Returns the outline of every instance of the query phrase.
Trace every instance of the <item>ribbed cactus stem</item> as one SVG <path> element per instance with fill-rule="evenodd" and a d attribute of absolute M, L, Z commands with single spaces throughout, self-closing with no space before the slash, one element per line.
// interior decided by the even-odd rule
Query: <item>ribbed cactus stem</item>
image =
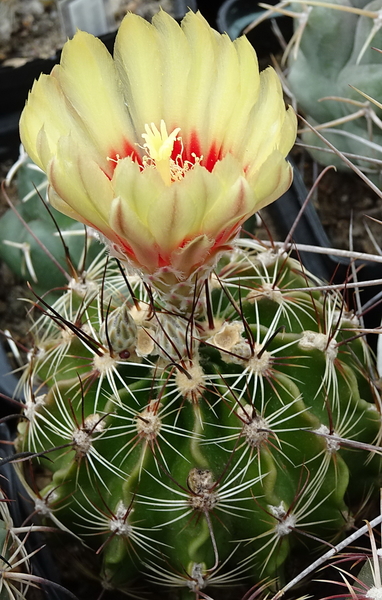
<path fill-rule="evenodd" d="M 123 273 L 112 262 L 98 279 L 89 273 L 93 287 L 84 297 L 70 287 L 48 314 L 38 318 L 34 326 L 35 345 L 24 375 L 27 420 L 19 424 L 18 448 L 38 452 L 49 451 L 51 482 L 35 496 L 41 518 L 51 519 L 65 531 L 71 529 L 102 557 L 101 581 L 110 588 L 128 590 L 153 589 L 157 598 L 167 598 L 170 587 L 175 598 L 215 597 L 214 587 L 225 586 L 227 598 L 237 598 L 238 590 L 278 576 L 280 584 L 291 552 L 303 562 L 306 552 L 323 542 L 332 543 L 349 525 L 359 506 L 378 483 L 380 462 L 371 449 L 381 438 L 380 398 L 370 379 L 371 364 L 366 344 L 358 334 L 357 321 L 349 316 L 342 297 L 335 292 L 309 289 L 318 282 L 282 251 L 268 250 L 256 242 L 236 242 L 235 252 L 225 254 L 206 284 L 187 298 L 184 309 L 164 302 L 162 293 Z"/>

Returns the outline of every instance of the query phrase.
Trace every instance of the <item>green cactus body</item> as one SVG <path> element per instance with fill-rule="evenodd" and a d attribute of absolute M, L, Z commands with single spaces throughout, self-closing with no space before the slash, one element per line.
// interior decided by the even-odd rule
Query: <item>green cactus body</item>
<path fill-rule="evenodd" d="M 24 376 L 26 394 L 25 419 L 19 426 L 18 449 L 47 453 L 50 461 L 40 459 L 51 472 L 51 482 L 38 493 L 36 508 L 45 519 L 51 518 L 80 537 L 103 558 L 99 578 L 111 588 L 133 589 L 152 585 L 176 590 L 174 597 L 182 598 L 216 586 L 251 585 L 266 578 L 283 580 L 283 567 L 290 553 L 318 547 L 317 538 L 333 543 L 351 524 L 353 516 L 379 478 L 379 459 L 361 445 L 377 443 L 380 437 L 380 412 L 371 380 L 373 375 L 367 347 L 358 335 L 356 318 L 345 312 L 341 295 L 312 289 L 318 282 L 287 254 L 252 243 L 238 242 L 233 253 L 223 257 L 207 285 L 195 293 L 188 312 L 164 303 L 136 277 L 123 277 L 116 266 L 102 258 L 89 269 L 81 285 L 71 285 L 54 307 L 37 320 L 32 330 L 35 341 Z"/>

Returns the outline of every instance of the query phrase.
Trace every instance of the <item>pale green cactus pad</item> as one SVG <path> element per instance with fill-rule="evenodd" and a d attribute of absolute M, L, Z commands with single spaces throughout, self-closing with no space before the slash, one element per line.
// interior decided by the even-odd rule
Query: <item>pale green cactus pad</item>
<path fill-rule="evenodd" d="M 382 96 L 382 54 L 375 49 L 382 49 L 381 0 L 333 0 L 327 7 L 320 5 L 311 6 L 292 3 L 291 7 L 297 16 L 294 21 L 297 44 L 289 54 L 288 86 L 311 125 L 318 126 L 322 134 L 340 151 L 351 154 L 351 160 L 370 175 L 380 175 L 380 164 L 365 159 L 381 159 L 382 141 L 380 100 Z M 309 149 L 314 158 L 322 164 L 334 164 L 340 168 L 345 168 L 344 162 L 335 154 L 327 151 L 327 145 L 306 127 L 303 139 L 309 145 L 318 146 L 326 151 Z M 367 96 L 377 101 L 378 107 L 368 101 Z M 366 100 L 358 91 L 366 94 Z"/>
<path fill-rule="evenodd" d="M 338 540 L 350 529 L 360 508 L 379 483 L 380 460 L 369 445 L 379 445 L 381 426 L 379 397 L 373 384 L 374 372 L 367 346 L 358 333 L 356 317 L 347 311 L 340 293 L 314 289 L 321 284 L 285 253 L 253 242 L 238 242 L 233 253 L 224 255 L 210 280 L 191 300 L 188 314 L 171 305 L 161 306 L 160 298 L 136 276 L 126 276 L 113 261 L 101 256 L 71 284 L 51 310 L 45 307 L 33 326 L 34 345 L 23 378 L 26 393 L 25 420 L 19 424 L 18 450 L 49 453 L 41 462 L 51 473 L 51 483 L 35 494 L 36 508 L 42 518 L 76 534 L 101 557 L 100 579 L 106 587 L 140 592 L 154 588 L 156 598 L 240 598 L 239 584 L 244 590 L 265 579 L 274 588 L 283 583 L 285 566 L 292 549 L 294 558 L 325 549 L 323 543 Z"/>

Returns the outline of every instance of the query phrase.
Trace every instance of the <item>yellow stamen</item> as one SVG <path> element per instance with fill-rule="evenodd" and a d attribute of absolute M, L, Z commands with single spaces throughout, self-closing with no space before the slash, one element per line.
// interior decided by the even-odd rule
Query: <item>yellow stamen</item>
<path fill-rule="evenodd" d="M 145 126 L 146 133 L 142 134 L 142 136 L 145 140 L 144 148 L 146 148 L 150 157 L 155 163 L 155 165 L 163 180 L 166 185 L 171 185 L 172 180 L 171 173 L 171 156 L 176 139 L 181 128 L 176 128 L 168 135 L 165 122 L 161 119 L 160 128 L 160 132 L 157 128 L 154 123 Z"/>

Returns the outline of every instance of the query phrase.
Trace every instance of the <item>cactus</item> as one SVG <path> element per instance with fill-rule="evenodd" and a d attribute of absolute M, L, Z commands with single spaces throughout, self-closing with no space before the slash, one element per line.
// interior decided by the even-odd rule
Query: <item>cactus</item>
<path fill-rule="evenodd" d="M 60 597 L 74 600 L 74 596 L 59 584 L 46 578 L 46 573 L 57 580 L 57 572 L 49 554 L 43 543 L 43 535 L 52 528 L 39 524 L 33 523 L 34 514 L 30 514 L 30 506 L 26 497 L 29 489 L 18 476 L 13 463 L 25 457 L 14 455 L 12 436 L 2 418 L 0 424 L 1 443 L 0 452 L 1 479 L 0 502 L 0 600 L 29 600 L 33 597 L 37 600 L 46 595 L 42 590 L 49 591 L 49 597 Z"/>
<path fill-rule="evenodd" d="M 372 47 L 382 48 L 381 14 L 382 4 L 379 0 L 369 2 L 334 0 L 327 8 L 324 3 L 291 4 L 295 15 L 295 48 L 289 54 L 289 67 L 287 75 L 287 84 L 301 109 L 311 125 L 318 127 L 326 138 L 341 152 L 357 155 L 351 158 L 361 169 L 377 178 L 381 169 L 378 162 L 381 158 L 382 139 L 380 110 L 371 107 L 367 98 L 382 98 L 382 55 Z M 344 162 L 332 153 L 309 149 L 315 159 L 322 164 L 334 164 L 341 169 L 345 168 Z M 327 147 L 314 133 L 306 128 L 302 136 L 305 143 L 321 148 Z M 359 94 L 358 89 L 366 95 L 366 100 Z"/>
<path fill-rule="evenodd" d="M 18 530 L 14 526 L 7 505 L 7 500 L 1 492 L 1 500 L 0 509 L 1 513 L 0 526 L 0 551 L 2 563 L 0 574 L 0 600 L 9 600 L 13 598 L 17 598 L 21 600 L 25 600 L 29 587 L 34 585 L 33 576 L 30 572 L 30 563 L 31 554 L 28 553 L 25 547 L 25 543 L 18 534 Z"/>
<path fill-rule="evenodd" d="M 382 588 L 381 579 L 381 562 L 380 553 L 381 555 L 380 545 L 375 538 L 371 524 L 367 522 L 368 533 L 370 540 L 370 550 L 366 550 L 364 555 L 360 554 L 360 560 L 363 565 L 356 578 L 351 572 L 346 572 L 346 578 L 343 587 L 347 588 L 343 596 L 344 600 L 350 598 L 356 600 L 364 598 L 373 598 L 377 599 L 380 597 Z M 353 558 L 350 552 L 348 556 L 345 555 L 345 561 L 352 561 Z M 332 566 L 338 567 L 336 563 Z"/>
<path fill-rule="evenodd" d="M 76 534 L 103 557 L 99 578 L 113 588 L 132 589 L 143 582 L 183 589 L 184 597 L 211 587 L 280 577 L 292 549 L 295 556 L 317 546 L 318 539 L 332 542 L 351 526 L 354 514 L 378 481 L 380 461 L 368 450 L 380 437 L 380 415 L 367 346 L 357 334 L 357 318 L 348 312 L 339 293 L 315 290 L 319 283 L 283 251 L 242 240 L 223 258 L 188 312 L 163 304 L 158 294 L 102 257 L 89 269 L 81 286 L 74 284 L 33 326 L 34 345 L 24 375 L 26 403 L 19 429 L 18 449 L 47 454 L 51 461 L 42 463 L 51 473 L 51 481 L 36 497 L 36 511 Z"/>
<path fill-rule="evenodd" d="M 17 190 L 20 201 L 16 204 L 17 214 L 12 210 L 8 210 L 0 219 L 0 256 L 8 266 L 19 278 L 33 283 L 34 289 L 37 293 L 42 294 L 48 290 L 52 290 L 50 295 L 55 299 L 60 292 L 54 292 L 55 288 L 62 289 L 68 279 L 65 272 L 67 265 L 66 252 L 59 235 L 59 231 L 65 231 L 65 244 L 72 260 L 78 265 L 83 261 L 86 255 L 90 252 L 90 258 L 94 258 L 99 250 L 94 242 L 90 250 L 86 246 L 84 255 L 84 228 L 52 207 L 47 208 L 44 204 L 42 194 L 45 194 L 48 183 L 45 174 L 29 160 L 26 154 L 22 152 L 16 165 L 11 169 L 8 181 L 17 173 Z M 56 259 L 53 264 L 48 252 Z"/>
<path fill-rule="evenodd" d="M 38 312 L 31 330 L 34 341 L 23 376 L 25 407 L 18 429 L 17 451 L 32 453 L 45 469 L 46 485 L 28 492 L 40 517 L 82 540 L 97 559 L 82 565 L 103 587 L 139 597 L 151 590 L 159 597 L 186 598 L 235 598 L 252 584 L 271 590 L 283 584 L 290 556 L 304 560 L 305 553 L 340 539 L 379 484 L 380 462 L 375 448 L 381 437 L 380 403 L 373 363 L 356 317 L 348 310 L 341 295 L 315 279 L 283 248 L 237 239 L 242 223 L 285 191 L 291 183 L 292 170 L 285 158 L 295 140 L 296 120 L 293 110 L 285 108 L 280 83 L 273 69 L 259 74 L 256 56 L 244 37 L 234 42 L 212 31 L 201 15 L 188 12 L 180 28 L 163 10 L 150 25 L 132 14 L 126 16 L 116 40 L 115 62 L 95 38 L 80 31 L 64 48 L 60 65 L 35 83 L 21 118 L 21 137 L 31 158 L 48 174 L 50 201 L 57 209 L 95 229 L 109 248 L 78 273 L 73 270 L 63 295 L 50 306 L 45 294 L 37 299 Z"/>

